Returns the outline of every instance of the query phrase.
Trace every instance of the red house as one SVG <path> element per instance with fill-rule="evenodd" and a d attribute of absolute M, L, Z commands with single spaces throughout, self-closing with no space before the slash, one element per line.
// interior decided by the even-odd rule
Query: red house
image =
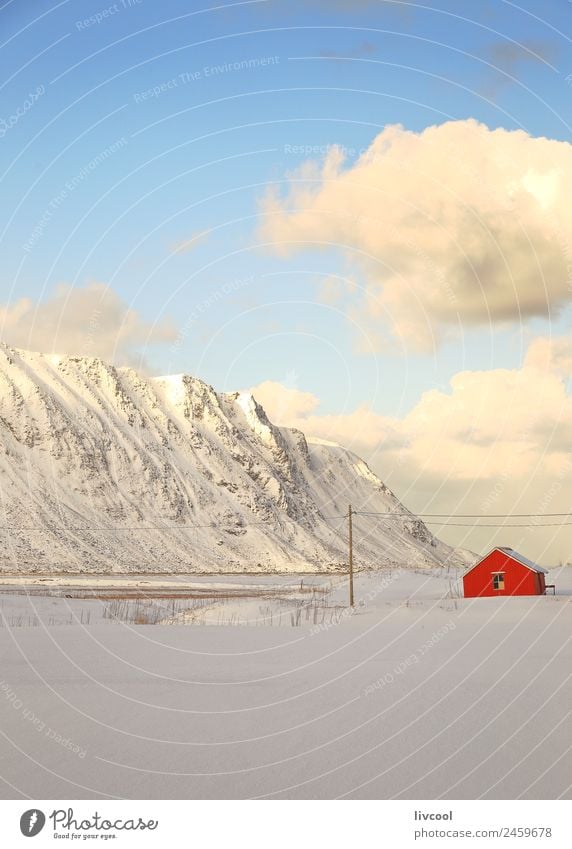
<path fill-rule="evenodd" d="M 545 575 L 547 571 L 512 549 L 505 547 L 496 547 L 467 571 L 463 577 L 464 596 L 469 597 L 523 595 L 544 595 L 546 590 Z"/>

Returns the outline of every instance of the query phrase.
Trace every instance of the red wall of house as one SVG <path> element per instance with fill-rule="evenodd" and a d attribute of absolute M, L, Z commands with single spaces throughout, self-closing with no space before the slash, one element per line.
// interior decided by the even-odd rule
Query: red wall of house
<path fill-rule="evenodd" d="M 463 577 L 464 597 L 491 596 L 528 595 L 544 594 L 544 574 L 536 572 L 528 568 L 501 551 L 493 551 L 488 555 L 468 573 Z M 504 572 L 504 590 L 493 590 L 493 572 Z"/>

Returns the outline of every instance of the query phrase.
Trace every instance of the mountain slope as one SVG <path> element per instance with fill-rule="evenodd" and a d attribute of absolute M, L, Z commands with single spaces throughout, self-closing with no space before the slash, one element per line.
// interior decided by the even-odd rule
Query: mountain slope
<path fill-rule="evenodd" d="M 340 447 L 306 439 L 302 432 L 274 426 L 252 396 L 240 393 L 218 394 L 201 380 L 185 375 L 162 378 L 145 378 L 131 369 L 113 367 L 98 359 L 42 355 L 0 346 L 0 571 L 125 572 L 319 570 L 340 568 L 347 560 L 346 505 L 375 512 L 405 511 L 397 499 L 356 455 Z M 433 565 L 450 560 L 453 550 L 435 539 L 421 521 L 409 514 L 381 521 L 365 517 L 354 518 L 356 566 L 372 567 L 392 564 Z"/>

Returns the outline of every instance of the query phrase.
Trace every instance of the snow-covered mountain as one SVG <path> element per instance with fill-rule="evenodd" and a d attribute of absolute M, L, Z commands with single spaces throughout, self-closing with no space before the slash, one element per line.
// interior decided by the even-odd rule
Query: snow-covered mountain
<path fill-rule="evenodd" d="M 338 446 L 307 438 L 300 431 L 274 426 L 251 394 L 219 394 L 197 378 L 185 375 L 148 379 L 129 368 L 115 368 L 98 359 L 36 354 L 0 345 L 0 571 L 137 572 L 323 570 L 340 568 L 347 563 L 347 503 L 356 509 L 379 513 L 397 511 L 406 515 L 383 520 L 358 515 L 354 519 L 356 566 L 421 565 L 456 562 L 455 552 L 434 538 L 422 522 L 406 511 L 394 495 L 357 455 Z"/>

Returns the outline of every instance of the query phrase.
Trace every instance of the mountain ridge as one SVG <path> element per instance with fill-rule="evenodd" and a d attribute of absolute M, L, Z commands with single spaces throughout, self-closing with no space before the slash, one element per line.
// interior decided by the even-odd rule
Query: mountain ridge
<path fill-rule="evenodd" d="M 462 556 L 435 538 L 421 521 L 408 511 L 362 459 L 344 447 L 307 437 L 301 431 L 275 426 L 251 393 L 221 393 L 192 375 L 145 377 L 129 367 L 115 367 L 96 357 L 63 356 L 25 351 L 0 343 L 0 541 L 0 572 L 117 572 L 318 571 L 339 570 L 347 562 L 346 515 L 348 502 L 375 513 L 404 512 L 385 521 L 355 516 L 355 566 L 366 568 L 407 565 L 423 567 L 463 561 Z"/>

